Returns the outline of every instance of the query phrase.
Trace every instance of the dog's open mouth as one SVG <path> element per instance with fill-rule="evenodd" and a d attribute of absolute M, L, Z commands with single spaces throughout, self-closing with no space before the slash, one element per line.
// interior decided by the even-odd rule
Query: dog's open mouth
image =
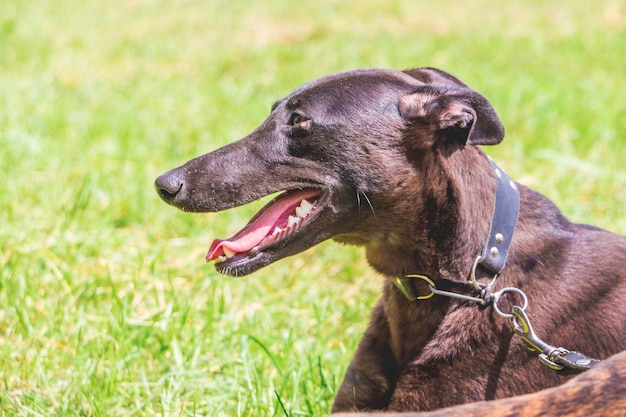
<path fill-rule="evenodd" d="M 304 189 L 287 191 L 275 198 L 262 208 L 248 223 L 244 228 L 228 239 L 217 239 L 213 241 L 206 256 L 207 262 L 216 261 L 218 265 L 226 265 L 236 258 L 251 257 L 263 249 L 276 244 L 292 236 L 313 217 L 322 192 L 321 189 Z"/>

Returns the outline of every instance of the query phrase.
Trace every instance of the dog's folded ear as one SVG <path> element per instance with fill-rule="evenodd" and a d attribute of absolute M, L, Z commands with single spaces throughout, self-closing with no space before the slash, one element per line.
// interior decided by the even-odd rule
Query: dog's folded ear
<path fill-rule="evenodd" d="M 457 78 L 446 72 L 435 68 L 427 67 L 417 68 L 403 71 L 406 74 L 424 83 L 453 87 L 462 87 L 469 88 L 467 85 Z"/>
<path fill-rule="evenodd" d="M 441 134 L 449 140 L 459 141 L 471 145 L 494 145 L 500 143 L 504 136 L 504 126 L 489 101 L 480 94 L 468 88 L 451 88 L 428 84 L 419 88 L 411 94 L 401 97 L 398 107 L 401 116 L 406 120 L 416 124 L 424 124 L 434 127 L 437 133 Z"/>

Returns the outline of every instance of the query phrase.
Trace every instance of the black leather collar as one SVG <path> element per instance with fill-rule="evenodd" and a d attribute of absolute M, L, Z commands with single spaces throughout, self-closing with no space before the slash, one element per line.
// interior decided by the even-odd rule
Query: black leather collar
<path fill-rule="evenodd" d="M 504 267 L 519 215 L 520 205 L 520 197 L 518 187 L 512 179 L 489 158 L 498 180 L 498 185 L 496 191 L 496 200 L 489 235 L 478 265 L 482 266 L 495 275 L 499 274 Z"/>
<path fill-rule="evenodd" d="M 513 180 L 489 158 L 492 167 L 496 175 L 497 181 L 496 196 L 489 234 L 482 252 L 472 267 L 481 266 L 495 277 L 501 272 L 505 265 L 509 249 L 518 219 L 520 204 L 519 190 Z M 416 285 L 415 278 L 407 277 L 393 279 L 394 283 L 411 302 L 423 297 Z"/>

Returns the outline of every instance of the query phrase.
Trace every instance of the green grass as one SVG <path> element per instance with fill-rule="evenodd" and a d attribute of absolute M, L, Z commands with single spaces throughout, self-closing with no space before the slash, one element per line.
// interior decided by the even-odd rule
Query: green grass
<path fill-rule="evenodd" d="M 368 268 L 360 250 L 327 243 L 241 279 L 220 278 L 202 259 L 212 237 L 232 234 L 254 212 L 254 206 L 211 215 L 188 215 L 161 204 L 151 184 L 157 175 L 193 157 L 245 135 L 267 115 L 272 102 L 303 82 L 328 73 L 361 67 L 439 66 L 455 74 L 489 97 L 507 126 L 507 139 L 489 151 L 511 175 L 551 197 L 571 219 L 626 233 L 626 113 L 624 65 L 626 10 L 620 1 L 533 1 L 498 4 L 481 0 L 432 2 L 363 0 L 357 3 L 324 0 L 317 2 L 191 0 L 187 1 L 5 0 L 0 3 L 0 301 L 0 415 L 15 416 L 317 416 L 326 413 L 376 300 L 383 280 Z"/>

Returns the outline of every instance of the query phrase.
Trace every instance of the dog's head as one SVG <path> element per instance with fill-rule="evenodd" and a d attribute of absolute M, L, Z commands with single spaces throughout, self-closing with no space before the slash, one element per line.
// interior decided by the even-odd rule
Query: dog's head
<path fill-rule="evenodd" d="M 239 232 L 229 239 L 214 241 L 207 255 L 207 261 L 215 260 L 218 271 L 234 275 L 245 275 L 284 257 L 298 253 L 329 238 L 348 243 L 369 245 L 368 251 L 376 246 L 398 240 L 398 223 L 402 224 L 401 216 L 416 216 L 411 207 L 420 205 L 419 188 L 412 184 L 424 176 L 410 155 L 428 155 L 438 151 L 451 152 L 475 145 L 500 143 L 504 135 L 504 129 L 494 110 L 486 99 L 449 74 L 435 69 L 425 68 L 402 72 L 386 70 L 358 70 L 327 76 L 304 85 L 275 103 L 268 118 L 245 138 L 202 156 L 160 176 L 155 183 L 158 193 L 164 201 L 186 211 L 203 212 L 218 211 L 241 205 L 274 193 L 282 193 L 267 205 Z"/>

